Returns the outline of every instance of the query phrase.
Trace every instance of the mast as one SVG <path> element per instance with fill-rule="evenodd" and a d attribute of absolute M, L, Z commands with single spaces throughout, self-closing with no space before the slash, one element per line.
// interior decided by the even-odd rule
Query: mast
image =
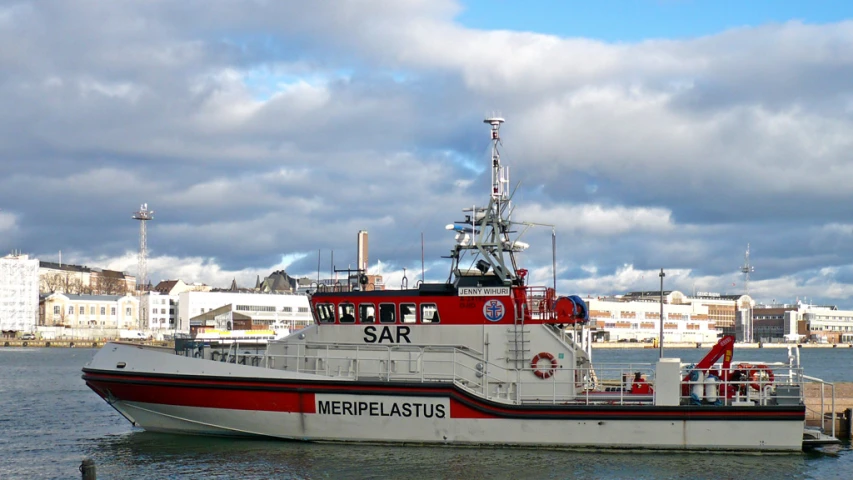
<path fill-rule="evenodd" d="M 484 207 L 473 206 L 462 210 L 466 217 L 446 226 L 456 233 L 456 243 L 450 255 L 452 262 L 449 282 L 468 276 L 489 277 L 488 283 L 492 285 L 501 284 L 505 286 L 524 284 L 524 272 L 518 268 L 516 254 L 526 250 L 529 245 L 519 240 L 529 227 L 540 226 L 555 226 L 530 222 L 515 222 L 511 220 L 512 209 L 512 194 L 509 189 L 509 169 L 501 164 L 500 148 L 501 144 L 500 127 L 506 121 L 500 117 L 489 117 L 483 121 L 490 126 L 491 154 L 491 181 L 488 206 Z M 461 267 L 464 256 L 471 253 L 470 265 L 464 271 Z M 513 227 L 524 227 L 520 233 L 514 232 Z M 477 269 L 472 272 L 470 267 Z"/>

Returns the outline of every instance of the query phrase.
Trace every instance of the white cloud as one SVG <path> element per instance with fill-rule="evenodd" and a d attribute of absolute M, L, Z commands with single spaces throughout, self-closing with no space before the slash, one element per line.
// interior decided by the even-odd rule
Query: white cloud
<path fill-rule="evenodd" d="M 242 285 L 288 261 L 288 268 L 310 270 L 300 252 L 335 250 L 353 256 L 355 231 L 371 230 L 372 258 L 380 258 L 390 286 L 400 284 L 403 266 L 420 271 L 420 233 L 424 231 L 428 279 L 444 280 L 450 242 L 442 226 L 460 218 L 460 208 L 482 203 L 489 183 L 488 135 L 478 116 L 500 109 L 509 121 L 503 126 L 504 162 L 522 183 L 514 219 L 557 224 L 561 290 L 599 293 L 655 287 L 657 264 L 673 271 L 666 280 L 679 288 L 709 290 L 742 287 L 736 273 L 745 243 L 752 242 L 757 268 L 751 291 L 773 298 L 802 294 L 846 301 L 853 254 L 848 219 L 853 212 L 852 166 L 847 158 L 853 139 L 849 78 L 853 72 L 853 22 L 813 25 L 793 22 L 732 30 L 690 40 L 660 40 L 618 44 L 535 33 L 468 29 L 453 20 L 462 7 L 451 0 L 375 0 L 364 2 L 116 2 L 106 5 L 81 2 L 23 2 L 0 9 L 0 58 L 6 80 L 0 84 L 0 228 L 5 246 L 47 255 L 54 251 L 103 252 L 104 258 L 80 254 L 86 261 L 132 266 L 138 226 L 127 218 L 142 200 L 159 212 L 149 228 L 152 273 L 227 286 L 235 276 Z M 537 281 L 550 283 L 550 248 L 539 230 L 527 235 L 544 243 L 520 256 Z"/>
<path fill-rule="evenodd" d="M 518 217 L 532 222 L 555 225 L 558 231 L 562 233 L 601 236 L 621 235 L 632 231 L 649 231 L 657 233 L 664 233 L 672 230 L 674 226 L 671 217 L 671 212 L 660 208 L 647 208 L 643 207 L 631 208 L 621 206 L 609 207 L 594 204 L 574 205 L 563 205 L 552 207 L 545 207 L 539 204 L 531 204 L 517 209 Z"/>

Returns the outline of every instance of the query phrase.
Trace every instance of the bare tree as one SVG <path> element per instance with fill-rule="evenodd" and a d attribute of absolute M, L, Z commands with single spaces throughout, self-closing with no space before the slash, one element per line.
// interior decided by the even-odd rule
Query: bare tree
<path fill-rule="evenodd" d="M 127 283 L 122 272 L 117 272 L 104 270 L 97 276 L 93 291 L 102 295 L 124 295 L 128 294 Z"/>
<path fill-rule="evenodd" d="M 53 272 L 42 275 L 40 279 L 40 293 L 50 293 L 60 291 L 64 291 L 63 287 L 65 283 L 65 278 L 62 272 Z"/>

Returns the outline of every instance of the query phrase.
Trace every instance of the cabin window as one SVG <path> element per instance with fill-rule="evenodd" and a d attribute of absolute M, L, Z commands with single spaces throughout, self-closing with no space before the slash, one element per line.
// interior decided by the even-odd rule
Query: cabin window
<path fill-rule="evenodd" d="M 400 318 L 402 323 L 415 323 L 417 320 L 417 309 L 415 304 L 404 303 L 400 305 Z"/>
<path fill-rule="evenodd" d="M 422 323 L 438 323 L 440 320 L 436 304 L 428 304 L 424 303 L 426 304 L 421 304 L 421 315 Z"/>
<path fill-rule="evenodd" d="M 359 304 L 359 319 L 361 323 L 375 323 L 375 308 L 374 304 Z"/>
<path fill-rule="evenodd" d="M 321 323 L 335 323 L 334 307 L 331 303 L 321 303 L 316 305 L 315 309 L 318 322 Z"/>
<path fill-rule="evenodd" d="M 383 303 L 379 305 L 380 323 L 396 323 L 396 305 L 391 303 Z"/>
<path fill-rule="evenodd" d="M 338 311 L 339 319 L 340 323 L 355 323 L 355 308 L 354 304 L 350 303 L 341 303 L 338 307 Z"/>

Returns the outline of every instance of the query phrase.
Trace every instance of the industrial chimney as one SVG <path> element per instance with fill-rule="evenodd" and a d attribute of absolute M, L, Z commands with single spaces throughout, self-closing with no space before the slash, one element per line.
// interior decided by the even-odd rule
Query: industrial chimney
<path fill-rule="evenodd" d="M 360 230 L 357 235 L 357 268 L 363 271 L 362 273 L 367 273 L 368 263 L 368 232 L 365 230 Z"/>

